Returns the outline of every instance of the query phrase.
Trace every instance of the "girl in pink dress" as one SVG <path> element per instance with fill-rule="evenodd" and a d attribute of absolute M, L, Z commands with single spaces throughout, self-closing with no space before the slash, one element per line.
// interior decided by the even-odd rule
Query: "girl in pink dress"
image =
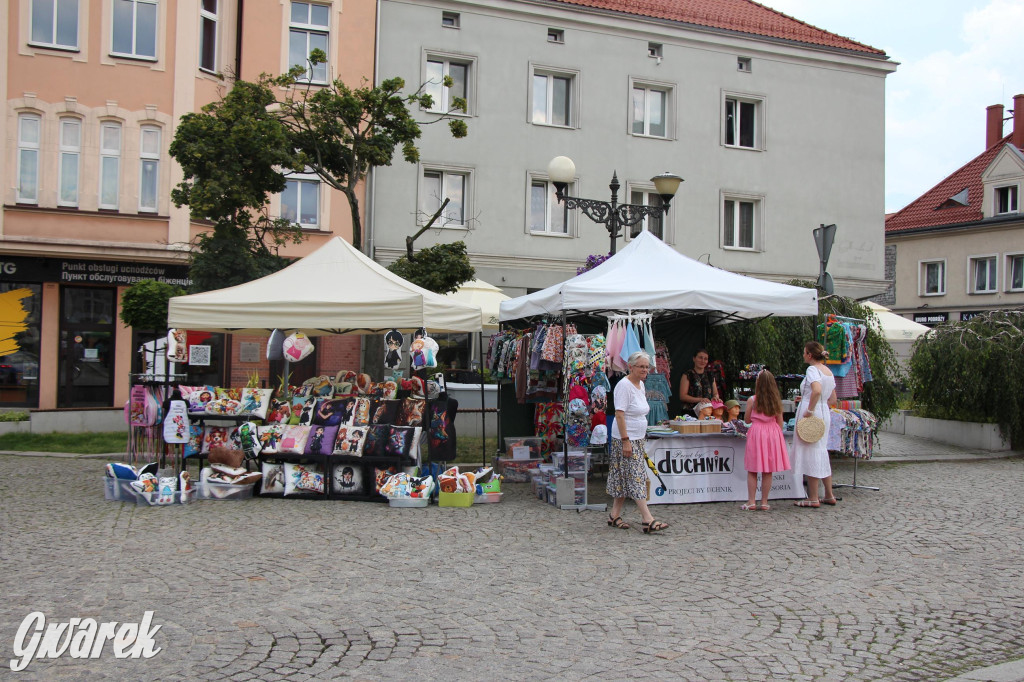
<path fill-rule="evenodd" d="M 774 377 L 768 370 L 762 370 L 757 377 L 755 385 L 755 395 L 748 400 L 746 406 L 746 421 L 753 422 L 746 437 L 745 466 L 747 471 L 748 501 L 740 508 L 745 511 L 761 510 L 767 512 L 770 508 L 768 501 L 774 472 L 788 470 L 790 466 L 785 439 L 782 431 L 783 413 L 781 397 Z M 755 505 L 758 473 L 761 473 L 761 506 Z"/>

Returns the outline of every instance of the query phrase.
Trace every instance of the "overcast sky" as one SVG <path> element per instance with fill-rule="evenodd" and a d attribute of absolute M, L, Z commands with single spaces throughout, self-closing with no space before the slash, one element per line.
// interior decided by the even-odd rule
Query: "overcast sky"
<path fill-rule="evenodd" d="M 886 212 L 900 209 L 983 151 L 985 139 L 985 108 L 990 105 L 1003 103 L 1008 116 L 1014 94 L 1024 94 L 1024 0 L 759 0 L 763 4 L 818 27 L 883 50 L 901 66 L 886 80 Z M 1004 123 L 1004 135 L 1012 131 L 1011 122 Z"/>

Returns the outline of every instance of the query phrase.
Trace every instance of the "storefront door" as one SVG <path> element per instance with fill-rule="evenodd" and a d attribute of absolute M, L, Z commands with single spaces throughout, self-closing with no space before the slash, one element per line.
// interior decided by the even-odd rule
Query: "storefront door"
<path fill-rule="evenodd" d="M 113 365 L 115 332 L 116 288 L 71 287 L 63 286 L 61 298 L 61 314 L 58 407 L 111 407 L 113 402 Z"/>

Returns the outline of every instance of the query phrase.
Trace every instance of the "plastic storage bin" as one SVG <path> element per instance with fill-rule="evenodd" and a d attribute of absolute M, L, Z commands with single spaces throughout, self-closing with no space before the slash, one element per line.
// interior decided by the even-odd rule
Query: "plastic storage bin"
<path fill-rule="evenodd" d="M 486 493 L 475 495 L 474 504 L 483 504 L 498 503 L 501 501 L 503 493 L 499 492 L 493 492 L 491 493 Z"/>
<path fill-rule="evenodd" d="M 401 508 L 420 508 L 427 507 L 430 501 L 429 497 L 416 498 L 408 497 L 392 497 L 388 499 L 389 506 Z"/>
<path fill-rule="evenodd" d="M 470 507 L 474 504 L 475 493 L 471 492 L 457 493 L 447 493 L 443 491 L 439 493 L 439 506 L 444 507 Z"/>
<path fill-rule="evenodd" d="M 159 492 L 154 492 L 136 493 L 136 501 L 139 506 L 169 506 L 175 504 L 187 504 L 195 500 L 197 490 L 194 488 L 188 491 L 177 491 L 166 497 Z"/>
<path fill-rule="evenodd" d="M 231 500 L 236 501 L 252 498 L 255 484 L 242 484 L 238 485 L 234 484 L 218 483 L 207 481 L 201 482 L 198 486 L 198 499 L 207 500 Z"/>
<path fill-rule="evenodd" d="M 136 496 L 137 494 L 131 486 L 132 481 L 124 479 L 120 479 L 108 477 L 104 477 L 104 494 L 106 500 L 111 501 L 136 502 Z"/>
<path fill-rule="evenodd" d="M 529 482 L 533 474 L 537 472 L 542 460 L 538 458 L 526 460 L 511 460 L 499 457 L 495 459 L 495 471 L 503 476 L 505 481 L 514 482 Z"/>
<path fill-rule="evenodd" d="M 570 450 L 568 453 L 570 471 L 585 471 L 589 470 L 590 460 L 590 452 L 575 450 Z M 563 471 L 564 466 L 565 452 L 557 451 L 552 454 L 552 463 L 554 464 L 555 470 L 559 472 Z"/>

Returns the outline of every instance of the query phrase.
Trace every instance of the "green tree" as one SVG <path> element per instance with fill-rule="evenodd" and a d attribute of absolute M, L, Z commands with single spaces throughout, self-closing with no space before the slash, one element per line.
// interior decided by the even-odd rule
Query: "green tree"
<path fill-rule="evenodd" d="M 127 288 L 122 296 L 120 318 L 127 325 L 136 329 L 160 331 L 167 329 L 167 322 L 168 302 L 170 298 L 185 294 L 185 290 L 177 286 L 149 279 L 140 281 Z"/>
<path fill-rule="evenodd" d="M 411 282 L 436 293 L 443 294 L 454 292 L 463 283 L 472 279 L 475 275 L 475 271 L 469 261 L 465 244 L 462 240 L 446 244 L 440 244 L 420 250 L 415 256 L 415 260 L 410 261 L 407 256 L 403 256 L 389 266 L 389 270 Z"/>

